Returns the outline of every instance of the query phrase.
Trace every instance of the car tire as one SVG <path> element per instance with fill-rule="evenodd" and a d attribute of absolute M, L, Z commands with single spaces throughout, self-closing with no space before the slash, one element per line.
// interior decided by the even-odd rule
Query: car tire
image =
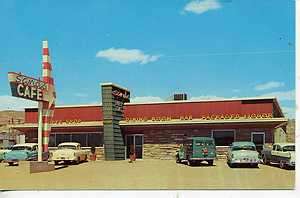
<path fill-rule="evenodd" d="M 178 155 L 176 155 L 176 163 L 181 163 L 181 161 Z"/>
<path fill-rule="evenodd" d="M 213 162 L 215 162 L 213 160 L 209 160 L 207 161 L 209 166 L 213 166 Z"/>
<path fill-rule="evenodd" d="M 57 165 L 59 164 L 59 161 L 54 161 L 54 164 Z"/>
<path fill-rule="evenodd" d="M 263 162 L 264 165 L 269 165 L 270 163 L 265 155 L 262 156 Z"/>
<path fill-rule="evenodd" d="M 283 160 L 281 160 L 279 164 L 279 166 L 281 169 L 285 169 L 286 167 L 286 166 Z"/>
<path fill-rule="evenodd" d="M 9 167 L 10 166 L 14 165 L 14 162 L 8 162 Z"/>
<path fill-rule="evenodd" d="M 190 160 L 187 160 L 187 164 L 188 166 L 192 166 L 193 164 L 194 163 Z"/>

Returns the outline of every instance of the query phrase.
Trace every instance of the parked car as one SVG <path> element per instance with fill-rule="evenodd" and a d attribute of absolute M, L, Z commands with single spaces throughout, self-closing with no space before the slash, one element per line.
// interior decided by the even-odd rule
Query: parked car
<path fill-rule="evenodd" d="M 11 151 L 11 149 L 5 148 L 1 148 L 0 151 L 0 163 L 3 159 L 4 161 L 4 157 L 7 152 Z"/>
<path fill-rule="evenodd" d="M 230 167 L 233 167 L 240 164 L 248 164 L 252 167 L 258 167 L 259 162 L 260 164 L 259 154 L 256 149 L 256 147 L 254 143 L 252 142 L 242 141 L 238 141 L 240 142 L 233 142 L 230 146 L 227 155 L 227 162 Z"/>
<path fill-rule="evenodd" d="M 215 143 L 213 138 L 209 137 L 193 137 L 185 140 L 183 144 L 177 152 L 176 157 L 176 163 L 187 162 L 189 166 L 190 165 L 198 164 L 203 161 L 206 161 L 209 165 L 213 165 L 214 160 L 216 157 L 216 148 Z"/>
<path fill-rule="evenodd" d="M 295 168 L 295 144 L 293 143 L 276 143 L 270 148 L 269 148 L 266 146 L 264 146 L 264 148 L 262 151 L 262 155 L 263 163 L 267 165 L 267 164 L 274 163 L 279 163 L 280 168 L 286 168 L 288 167 Z"/>
<path fill-rule="evenodd" d="M 60 162 L 66 162 L 64 163 L 71 162 L 75 163 L 74 162 L 78 164 L 82 161 L 86 161 L 88 157 L 88 151 L 84 150 L 81 149 L 80 143 L 74 142 L 65 142 L 58 145 L 58 149 L 50 153 L 50 161 L 54 161 L 56 165 Z"/>
<path fill-rule="evenodd" d="M 17 144 L 13 146 L 11 151 L 6 152 L 4 158 L 4 162 L 6 162 L 10 165 L 12 165 L 19 162 L 20 161 L 26 161 L 37 160 L 38 150 L 38 144 L 34 143 L 25 143 L 23 144 Z"/>

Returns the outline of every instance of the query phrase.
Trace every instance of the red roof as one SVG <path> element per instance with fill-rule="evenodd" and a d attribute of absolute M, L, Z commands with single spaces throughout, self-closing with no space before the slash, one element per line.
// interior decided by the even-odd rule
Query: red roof
<path fill-rule="evenodd" d="M 216 116 L 238 114 L 241 116 L 245 115 L 260 114 L 270 114 L 274 117 L 284 117 L 275 98 L 256 98 L 252 99 L 234 99 L 210 101 L 174 101 L 154 103 L 135 104 L 131 103 L 125 104 L 124 111 L 125 118 L 145 118 L 150 119 L 153 117 L 169 117 L 176 120 L 182 116 L 190 116 L 193 118 L 202 118 L 202 116 Z M 77 119 L 83 121 L 99 121 L 103 120 L 102 107 L 101 105 L 79 105 L 75 106 L 59 106 L 55 108 L 54 116 L 53 120 L 75 120 Z M 27 108 L 25 111 L 25 123 L 37 123 L 37 108 Z"/>

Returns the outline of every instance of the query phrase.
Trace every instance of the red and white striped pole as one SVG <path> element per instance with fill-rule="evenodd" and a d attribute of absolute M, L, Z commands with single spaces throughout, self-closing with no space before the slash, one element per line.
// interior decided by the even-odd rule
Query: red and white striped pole
<path fill-rule="evenodd" d="M 55 98 L 56 96 L 54 86 L 54 81 L 52 77 L 52 68 L 49 51 L 48 45 L 48 41 L 43 41 L 43 52 L 42 50 L 43 59 L 42 63 L 43 67 L 42 73 L 43 81 L 48 84 L 48 91 L 47 96 L 48 101 L 45 101 L 39 102 L 39 117 L 41 117 L 41 120 L 39 120 L 39 136 L 41 136 L 41 140 L 39 137 L 39 151 L 41 151 L 38 157 L 38 161 L 42 161 L 42 152 L 44 152 L 48 153 L 48 149 L 49 137 L 51 130 L 51 120 L 53 116 L 55 105 Z"/>

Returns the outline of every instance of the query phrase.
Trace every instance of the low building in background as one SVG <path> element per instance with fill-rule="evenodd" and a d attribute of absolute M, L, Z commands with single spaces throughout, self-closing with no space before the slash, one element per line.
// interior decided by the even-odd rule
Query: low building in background
<path fill-rule="evenodd" d="M 132 147 L 138 159 L 174 159 L 176 151 L 186 138 L 198 136 L 213 137 L 216 143 L 218 155 L 225 155 L 229 145 L 234 141 L 251 141 L 255 143 L 258 150 L 261 150 L 266 143 L 271 144 L 275 142 L 275 134 L 276 130 L 281 132 L 290 139 L 286 134 L 288 119 L 284 117 L 276 98 L 270 97 L 262 98 L 240 98 L 216 100 L 207 100 L 199 101 L 181 100 L 160 102 L 144 103 L 125 103 L 123 119 L 118 123 L 121 129 L 122 137 L 120 137 L 124 143 L 125 147 L 124 159 L 128 158 Z M 55 147 L 62 142 L 67 142 L 69 141 L 78 142 L 84 147 L 88 149 L 95 146 L 98 159 L 104 159 L 104 153 L 105 146 L 103 124 L 104 122 L 102 109 L 102 105 L 74 105 L 72 106 L 57 106 L 55 109 L 49 144 L 50 147 Z M 25 123 L 14 125 L 13 128 L 18 130 L 26 136 L 26 142 L 37 142 L 37 124 L 38 112 L 37 108 L 25 108 Z M 113 137 L 110 141 L 115 141 Z"/>

